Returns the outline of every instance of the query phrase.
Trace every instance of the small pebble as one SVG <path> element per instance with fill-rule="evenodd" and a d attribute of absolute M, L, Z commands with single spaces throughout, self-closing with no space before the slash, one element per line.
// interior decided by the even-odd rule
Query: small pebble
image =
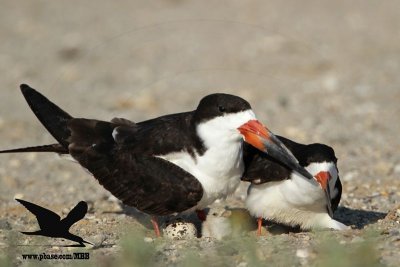
<path fill-rule="evenodd" d="M 153 242 L 153 239 L 150 237 L 144 237 L 144 242 L 149 243 Z"/>
<path fill-rule="evenodd" d="M 24 194 L 20 193 L 18 193 L 14 195 L 14 199 L 23 199 L 24 198 Z"/>
<path fill-rule="evenodd" d="M 297 257 L 302 258 L 307 258 L 309 257 L 309 253 L 307 249 L 297 249 L 296 254 Z"/>
<path fill-rule="evenodd" d="M 98 234 L 94 236 L 89 240 L 87 240 L 95 245 L 92 247 L 98 247 L 102 245 L 106 238 L 107 237 L 103 234 Z"/>

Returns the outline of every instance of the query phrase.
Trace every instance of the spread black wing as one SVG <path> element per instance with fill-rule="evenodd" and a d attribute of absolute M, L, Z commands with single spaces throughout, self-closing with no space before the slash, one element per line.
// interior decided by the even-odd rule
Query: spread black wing
<path fill-rule="evenodd" d="M 82 201 L 80 201 L 68 214 L 65 218 L 61 220 L 61 224 L 66 228 L 64 229 L 69 229 L 73 224 L 82 219 L 83 219 L 86 214 L 88 210 L 88 206 L 86 202 Z"/>
<path fill-rule="evenodd" d="M 42 230 L 48 229 L 53 227 L 59 223 L 60 221 L 60 216 L 55 213 L 52 211 L 45 208 L 39 206 L 33 203 L 31 203 L 27 201 L 19 199 L 15 199 L 20 203 L 33 214 L 36 216 L 39 225 Z"/>
<path fill-rule="evenodd" d="M 189 173 L 169 162 L 155 156 L 165 148 L 166 142 L 159 145 L 153 143 L 160 139 L 165 140 L 164 132 L 161 126 L 161 132 L 152 130 L 151 126 L 147 124 L 116 124 L 116 119 L 111 123 L 93 120 L 81 119 L 74 119 L 68 124 L 72 134 L 70 140 L 69 152 L 84 167 L 89 170 L 103 186 L 124 203 L 149 214 L 160 215 L 165 215 L 186 210 L 196 205 L 202 196 L 203 190 L 199 181 Z"/>

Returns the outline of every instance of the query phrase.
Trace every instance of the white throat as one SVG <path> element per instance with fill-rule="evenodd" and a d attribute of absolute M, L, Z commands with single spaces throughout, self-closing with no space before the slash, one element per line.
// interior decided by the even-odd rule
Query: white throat
<path fill-rule="evenodd" d="M 233 114 L 229 114 L 215 118 L 199 124 L 196 129 L 198 135 L 203 142 L 206 149 L 205 153 L 201 155 L 196 154 L 194 159 L 185 152 L 173 153 L 161 157 L 179 166 L 190 173 L 198 179 L 204 188 L 203 197 L 196 207 L 198 209 L 204 208 L 211 204 L 217 199 L 224 198 L 235 191 L 240 182 L 240 179 L 244 171 L 244 166 L 242 154 L 243 137 L 237 129 L 242 125 L 250 120 L 256 119 L 252 110 L 248 110 Z"/>
<path fill-rule="evenodd" d="M 199 124 L 196 129 L 198 135 L 203 142 L 206 148 L 210 148 L 217 147 L 226 143 L 239 140 L 243 138 L 237 129 L 244 124 L 250 120 L 255 120 L 256 118 L 254 112 L 251 110 L 247 110 L 241 112 L 220 116 Z"/>
<path fill-rule="evenodd" d="M 334 163 L 332 162 L 323 162 L 319 163 L 312 163 L 306 167 L 304 168 L 308 171 L 314 176 L 320 172 L 324 171 L 329 173 L 331 177 L 332 178 L 329 180 L 330 194 L 333 199 L 335 197 L 337 193 L 335 190 L 335 186 L 338 176 L 338 170 Z"/>

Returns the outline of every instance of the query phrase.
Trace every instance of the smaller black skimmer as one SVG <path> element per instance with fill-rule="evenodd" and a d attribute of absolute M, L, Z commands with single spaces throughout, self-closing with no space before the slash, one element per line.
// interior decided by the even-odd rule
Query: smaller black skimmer
<path fill-rule="evenodd" d="M 79 243 L 81 247 L 85 247 L 84 243 L 94 245 L 89 242 L 84 240 L 80 237 L 69 232 L 70 227 L 77 222 L 82 219 L 83 219 L 87 212 L 88 208 L 87 203 L 81 200 L 68 214 L 64 219 L 61 219 L 59 215 L 50 210 L 24 200 L 16 199 L 20 203 L 33 214 L 36 216 L 38 223 L 40 227 L 40 230 L 33 232 L 20 232 L 27 235 L 37 235 L 50 237 L 57 238 L 62 238 L 73 241 Z"/>
<path fill-rule="evenodd" d="M 291 226 L 299 226 L 304 230 L 316 228 L 328 228 L 338 230 L 348 229 L 348 227 L 332 218 L 332 212 L 336 210 L 340 200 L 342 191 L 342 186 L 338 175 L 337 160 L 333 149 L 326 145 L 317 143 L 306 145 L 300 144 L 283 137 L 277 136 L 293 154 L 302 166 L 316 178 L 310 180 L 297 173 L 264 153 L 258 151 L 249 146 L 245 145 L 244 151 L 244 158 L 246 170 L 242 180 L 251 182 L 246 201 L 246 207 L 252 215 L 258 218 L 258 235 L 262 234 L 261 229 L 262 218 Z"/>
<path fill-rule="evenodd" d="M 49 145 L 15 149 L 0 151 L 0 153 L 23 152 L 53 152 L 71 155 L 80 165 L 86 169 L 109 191 L 126 205 L 132 206 L 145 213 L 155 216 L 169 215 L 189 211 L 201 211 L 216 200 L 233 193 L 239 184 L 245 168 L 243 160 L 243 140 L 270 155 L 274 158 L 306 176 L 313 178 L 304 168 L 299 165 L 296 159 L 282 143 L 267 128 L 257 121 L 249 103 L 240 97 L 226 94 L 213 94 L 203 97 L 196 110 L 168 115 L 137 123 L 125 119 L 115 118 L 109 122 L 90 119 L 74 118 L 31 87 L 23 84 L 21 90 L 30 107 L 39 120 L 58 143 Z M 161 235 L 154 217 L 152 221 L 157 236 Z"/>

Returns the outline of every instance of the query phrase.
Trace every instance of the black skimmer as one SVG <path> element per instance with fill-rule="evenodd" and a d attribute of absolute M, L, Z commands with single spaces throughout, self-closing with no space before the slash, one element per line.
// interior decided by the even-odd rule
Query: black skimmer
<path fill-rule="evenodd" d="M 333 149 L 326 145 L 317 143 L 306 145 L 300 144 L 285 138 L 277 136 L 293 154 L 302 166 L 316 178 L 310 180 L 305 178 L 264 153 L 258 151 L 249 146 L 245 145 L 244 150 L 244 158 L 246 169 L 242 180 L 251 182 L 246 200 L 246 207 L 252 215 L 258 218 L 258 229 L 257 234 L 261 235 L 261 228 L 262 218 L 291 226 L 299 226 L 304 230 L 316 228 L 327 228 L 339 230 L 349 229 L 348 227 L 332 218 L 332 212 L 336 210 L 340 200 L 342 191 L 342 186 L 338 175 L 337 160 Z"/>
<path fill-rule="evenodd" d="M 40 227 L 40 230 L 33 232 L 20 232 L 27 235 L 38 235 L 57 238 L 63 238 L 69 240 L 74 241 L 80 244 L 80 246 L 85 247 L 84 243 L 94 245 L 89 242 L 84 240 L 80 237 L 69 232 L 70 227 L 77 222 L 82 219 L 83 219 L 87 212 L 88 208 L 87 203 L 81 200 L 68 214 L 64 219 L 61 219 L 59 215 L 50 210 L 24 200 L 16 199 L 20 203 L 33 214 L 36 216 L 38 223 Z"/>
<path fill-rule="evenodd" d="M 155 216 L 169 215 L 192 210 L 200 211 L 218 199 L 224 198 L 236 189 L 244 172 L 244 164 L 242 154 L 243 140 L 254 146 L 306 176 L 312 177 L 297 161 L 284 145 L 265 127 L 257 121 L 249 103 L 240 97 L 226 94 L 213 94 L 203 97 L 195 111 L 168 115 L 137 123 L 125 119 L 115 118 L 109 122 L 91 119 L 74 118 L 31 87 L 23 84 L 21 90 L 30 107 L 40 121 L 59 143 L 49 145 L 23 148 L 0 151 L 0 153 L 21 152 L 54 152 L 71 155 L 79 164 L 85 168 L 109 191 L 126 205 L 132 206 L 145 213 Z M 154 216 L 152 220 L 157 236 L 161 234 Z"/>

